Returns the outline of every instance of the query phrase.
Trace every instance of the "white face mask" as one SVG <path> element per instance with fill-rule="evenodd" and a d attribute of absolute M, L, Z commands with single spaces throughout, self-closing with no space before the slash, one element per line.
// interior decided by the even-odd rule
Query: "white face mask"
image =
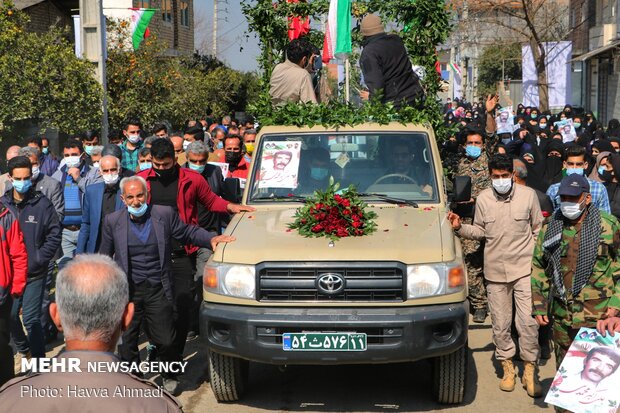
<path fill-rule="evenodd" d="M 511 190 L 512 186 L 512 178 L 500 178 L 498 179 L 492 179 L 492 185 L 498 194 L 503 195 L 507 193 Z"/>
<path fill-rule="evenodd" d="M 580 217 L 583 212 L 582 207 L 581 209 L 583 203 L 585 200 L 579 203 L 569 202 L 561 202 L 560 208 L 562 213 L 567 219 L 571 220 L 575 220 Z"/>
<path fill-rule="evenodd" d="M 127 134 L 127 138 L 130 143 L 135 144 L 139 143 L 141 140 L 141 138 L 139 134 L 131 135 L 132 134 L 128 135 Z"/>
<path fill-rule="evenodd" d="M 39 178 L 40 172 L 40 168 L 37 166 L 33 166 L 32 169 L 32 180 L 34 181 Z"/>
<path fill-rule="evenodd" d="M 99 162 L 95 162 L 92 164 L 93 168 L 99 168 L 100 165 Z"/>
<path fill-rule="evenodd" d="M 114 173 L 112 174 L 108 174 L 102 175 L 103 180 L 106 185 L 113 185 L 117 183 L 119 179 L 119 175 L 118 173 Z"/>
<path fill-rule="evenodd" d="M 186 151 L 189 146 L 191 142 L 190 142 L 186 140 L 184 140 L 183 143 L 183 150 Z"/>
<path fill-rule="evenodd" d="M 71 168 L 78 167 L 80 163 L 81 157 L 82 156 L 70 156 L 64 158 L 66 166 L 69 168 Z"/>

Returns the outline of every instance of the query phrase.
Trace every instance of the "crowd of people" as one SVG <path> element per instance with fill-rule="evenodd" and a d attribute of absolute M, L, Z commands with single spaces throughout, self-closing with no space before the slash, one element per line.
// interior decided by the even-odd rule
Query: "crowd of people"
<path fill-rule="evenodd" d="M 488 96 L 487 100 L 470 104 L 465 99 L 445 102 L 445 123 L 459 131 L 442 145 L 442 157 L 445 167 L 455 176 L 468 176 L 471 180 L 472 196 L 470 200 L 456 203 L 448 218 L 462 242 L 463 253 L 468 270 L 469 298 L 474 322 L 483 323 L 490 311 L 496 359 L 501 362 L 503 373 L 499 386 L 505 392 L 515 388 L 516 369 L 512 359 L 518 358 L 524 362 L 523 385 L 532 398 L 543 395 L 536 371 L 538 362 L 550 358 L 552 341 L 558 367 L 581 327 L 597 328 L 601 334 L 620 330 L 620 312 L 620 234 L 618 188 L 620 176 L 620 122 L 613 118 L 605 129 L 591 112 L 577 113 L 568 105 L 559 113 L 540 112 L 539 108 L 518 106 L 514 112 L 499 105 L 497 96 Z"/>
<path fill-rule="evenodd" d="M 185 342 L 198 336 L 198 311 L 202 296 L 202 275 L 205 264 L 218 242 L 233 242 L 234 238 L 221 235 L 232 214 L 254 209 L 234 202 L 236 194 L 227 194 L 224 178 L 246 179 L 256 137 L 253 123 L 239 124 L 228 116 L 217 122 L 203 120 L 188 121 L 182 132 L 172 131 L 163 123 L 154 125 L 147 133 L 139 119 L 128 119 L 120 131 L 113 131 L 108 135 L 109 144 L 101 145 L 101 135 L 95 131 L 89 131 L 64 141 L 59 155 L 51 153 L 49 140 L 44 135 L 27 138 L 24 146 L 10 146 L 6 152 L 7 172 L 0 176 L 0 217 L 2 276 L 0 280 L 0 386 L 14 376 L 11 340 L 22 358 L 36 359 L 46 356 L 46 344 L 56 340 L 58 331 L 50 316 L 50 290 L 56 273 L 84 254 L 101 254 L 113 257 L 118 267 L 128 275 L 130 299 L 133 304 L 133 318 L 124 330 L 119 351 L 122 361 L 140 362 L 138 347 L 140 332 L 144 331 L 149 342 L 147 358 L 168 361 L 182 360 Z M 178 378 L 171 374 L 163 377 L 165 389 L 173 393 L 178 392 Z"/>

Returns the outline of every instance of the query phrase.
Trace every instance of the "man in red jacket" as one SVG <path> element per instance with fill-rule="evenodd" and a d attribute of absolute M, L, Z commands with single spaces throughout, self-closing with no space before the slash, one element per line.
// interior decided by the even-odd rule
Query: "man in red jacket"
<path fill-rule="evenodd" d="M 0 203 L 0 331 L 0 387 L 14 376 L 13 350 L 9 344 L 10 338 L 10 315 L 12 304 L 12 296 L 18 297 L 22 295 L 26 285 L 28 264 L 26 247 L 24 242 L 23 235 L 16 217 L 5 205 Z"/>
<path fill-rule="evenodd" d="M 191 225 L 198 225 L 198 202 L 206 207 L 209 211 L 221 213 L 237 213 L 245 211 L 249 212 L 254 211 L 252 207 L 231 203 L 216 195 L 211 189 L 202 175 L 186 168 L 181 168 L 176 164 L 173 144 L 169 140 L 159 139 L 153 142 L 151 149 L 152 167 L 137 174 L 147 181 L 149 197 L 149 204 L 170 206 L 177 212 L 184 223 Z M 176 334 L 175 346 L 178 352 L 178 357 L 182 356 L 190 322 L 190 317 L 198 316 L 190 314 L 195 288 L 193 277 L 196 265 L 196 254 L 198 247 L 191 245 L 182 245 L 172 240 L 172 271 L 174 276 L 176 312 L 175 316 Z"/>

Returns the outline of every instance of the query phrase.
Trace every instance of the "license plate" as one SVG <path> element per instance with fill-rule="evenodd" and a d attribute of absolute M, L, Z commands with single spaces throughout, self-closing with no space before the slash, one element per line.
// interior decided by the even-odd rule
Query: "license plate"
<path fill-rule="evenodd" d="M 365 351 L 367 348 L 367 335 L 364 333 L 283 333 L 283 351 Z"/>

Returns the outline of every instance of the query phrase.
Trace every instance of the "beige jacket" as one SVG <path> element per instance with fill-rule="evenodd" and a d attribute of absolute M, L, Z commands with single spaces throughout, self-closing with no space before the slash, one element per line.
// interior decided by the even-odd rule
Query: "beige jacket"
<path fill-rule="evenodd" d="M 287 59 L 284 63 L 277 64 L 272 73 L 270 81 L 270 95 L 274 106 L 284 105 L 289 102 L 295 103 L 299 102 L 304 103 L 308 102 L 317 103 L 317 101 L 312 83 L 312 79 L 308 71 Z"/>
<path fill-rule="evenodd" d="M 512 282 L 531 273 L 531 262 L 537 235 L 542 228 L 543 217 L 535 190 L 521 185 L 514 184 L 508 199 L 501 199 L 492 188 L 485 189 L 479 195 L 476 201 L 474 220 L 472 225 L 463 224 L 457 234 L 466 239 L 485 240 L 484 255 L 484 275 L 487 280 L 493 282 Z"/>

